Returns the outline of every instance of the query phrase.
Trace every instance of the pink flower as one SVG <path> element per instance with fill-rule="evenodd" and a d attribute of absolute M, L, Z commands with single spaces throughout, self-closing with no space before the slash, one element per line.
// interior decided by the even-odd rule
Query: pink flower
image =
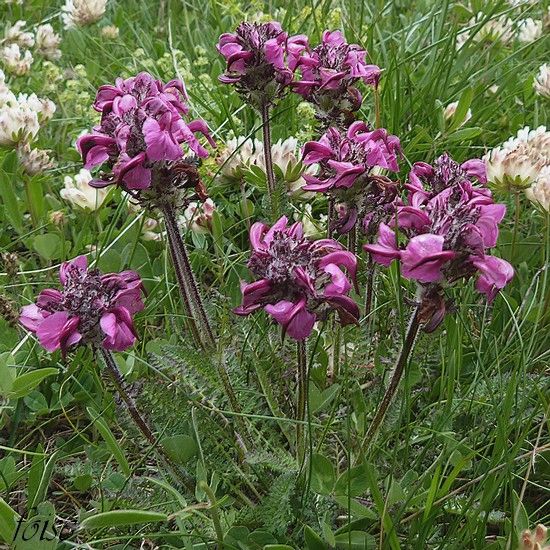
<path fill-rule="evenodd" d="M 226 70 L 219 78 L 221 82 L 228 84 L 235 84 L 239 92 L 245 95 L 255 103 L 270 102 L 283 92 L 286 86 L 291 82 L 295 59 L 307 45 L 307 38 L 303 36 L 289 37 L 278 22 L 258 23 L 243 22 L 239 25 L 234 33 L 221 34 L 217 48 L 226 61 Z"/>
<path fill-rule="evenodd" d="M 82 156 L 86 169 L 102 166 L 108 169 L 101 177 L 90 182 L 93 187 L 102 187 L 116 183 L 131 191 L 147 189 L 151 186 L 153 171 L 164 166 L 171 161 L 178 161 L 184 157 L 183 143 L 193 153 L 200 157 L 206 157 L 208 153 L 195 136 L 196 132 L 202 134 L 211 145 L 215 146 L 204 121 L 198 120 L 187 122 L 184 118 L 189 109 L 184 101 L 187 97 L 182 81 L 174 80 L 164 84 L 147 73 L 141 73 L 136 76 L 125 80 L 119 78 L 114 85 L 104 85 L 99 88 L 93 107 L 101 113 L 101 122 L 91 133 L 80 137 L 77 142 L 77 147 Z"/>
<path fill-rule="evenodd" d="M 352 286 L 356 284 L 357 259 L 351 252 L 344 250 L 340 244 L 331 239 L 314 241 L 304 238 L 302 224 L 298 222 L 288 226 L 288 219 L 283 216 L 271 227 L 261 223 L 254 223 L 250 230 L 250 239 L 252 251 L 248 267 L 257 280 L 251 283 L 242 283 L 241 288 L 243 299 L 242 304 L 233 311 L 239 315 L 248 315 L 262 308 L 282 327 L 284 333 L 297 340 L 303 340 L 309 336 L 316 321 L 325 319 L 333 309 L 337 312 L 342 325 L 357 323 L 360 309 L 348 295 Z"/>
<path fill-rule="evenodd" d="M 36 335 L 40 343 L 47 351 L 52 352 L 61 349 L 64 356 L 72 346 L 80 343 L 93 345 L 116 351 L 122 351 L 132 346 L 136 339 L 132 316 L 143 309 L 142 295 L 143 287 L 139 275 L 132 271 L 102 275 L 96 270 L 88 270 L 86 256 L 80 256 L 72 261 L 62 264 L 59 275 L 63 290 L 46 289 L 41 292 L 36 303 L 23 307 L 19 319 L 21 324 Z"/>
<path fill-rule="evenodd" d="M 355 44 L 347 44 L 344 37 L 340 31 L 330 31 L 326 30 L 323 34 L 321 44 L 310 50 L 306 42 L 299 48 L 294 49 L 290 54 L 291 60 L 290 64 L 299 75 L 298 81 L 292 83 L 293 90 L 307 100 L 312 102 L 326 111 L 329 104 L 333 108 L 339 105 L 353 111 L 359 108 L 362 100 L 359 92 L 355 87 L 360 80 L 367 85 L 377 87 L 381 72 L 379 67 L 366 62 L 367 51 Z"/>
<path fill-rule="evenodd" d="M 513 267 L 507 262 L 487 253 L 498 243 L 498 225 L 502 220 L 506 211 L 505 205 L 494 203 L 490 190 L 477 184 L 486 182 L 482 164 L 474 159 L 458 165 L 446 154 L 438 158 L 433 166 L 425 163 L 416 163 L 411 170 L 407 184 L 408 193 L 406 205 L 396 200 L 389 225 L 380 223 L 377 244 L 368 244 L 363 247 L 377 263 L 388 266 L 394 258 L 400 260 L 402 275 L 423 285 L 430 285 L 430 292 L 424 292 L 425 297 L 430 295 L 433 305 L 424 309 L 435 315 L 425 322 L 432 331 L 442 320 L 446 309 L 441 297 L 443 286 L 463 279 L 467 280 L 479 273 L 475 288 L 486 295 L 490 303 L 497 294 L 513 277 Z M 398 230 L 399 239 L 390 227 Z"/>
<path fill-rule="evenodd" d="M 400 143 L 398 137 L 388 134 L 384 128 L 371 131 L 366 123 L 358 121 L 352 124 L 345 133 L 332 126 L 318 141 L 312 141 L 305 144 L 302 152 L 304 165 L 318 165 L 318 170 L 315 175 L 307 174 L 303 176 L 307 183 L 303 188 L 304 191 L 314 191 L 328 194 L 340 207 L 340 218 L 334 222 L 333 229 L 342 234 L 351 230 L 358 221 L 368 234 L 372 222 L 379 219 L 379 214 L 386 210 L 386 205 L 392 203 L 397 195 L 397 186 L 387 178 L 372 174 L 374 167 L 398 172 L 397 158 L 400 153 Z"/>

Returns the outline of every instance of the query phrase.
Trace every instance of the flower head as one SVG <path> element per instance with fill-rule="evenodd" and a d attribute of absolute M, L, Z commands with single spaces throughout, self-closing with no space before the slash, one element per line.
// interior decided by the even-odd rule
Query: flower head
<path fill-rule="evenodd" d="M 32 176 L 43 173 L 56 165 L 55 161 L 50 158 L 48 151 L 39 149 L 32 149 L 28 143 L 20 144 L 17 149 L 17 156 L 25 173 Z"/>
<path fill-rule="evenodd" d="M 61 55 L 61 51 L 59 48 L 61 41 L 60 35 L 55 32 L 51 24 L 39 25 L 36 31 L 36 49 L 38 53 L 48 60 L 55 61 L 60 59 Z"/>
<path fill-rule="evenodd" d="M 541 96 L 546 98 L 550 98 L 550 65 L 546 64 L 541 65 L 533 83 L 534 87 L 536 93 Z"/>
<path fill-rule="evenodd" d="M 107 0 L 66 0 L 65 4 L 62 8 L 62 17 L 65 28 L 79 27 L 89 25 L 99 20 L 105 13 L 107 4 Z"/>
<path fill-rule="evenodd" d="M 100 188 L 97 189 L 90 186 L 89 183 L 93 178 L 91 173 L 86 169 L 82 169 L 74 176 L 66 176 L 64 179 L 64 187 L 60 192 L 61 197 L 65 200 L 83 209 L 94 211 L 99 209 L 104 202 L 108 193 L 108 189 Z"/>
<path fill-rule="evenodd" d="M 288 37 L 278 22 L 261 23 L 243 22 L 237 28 L 235 32 L 222 34 L 217 45 L 217 49 L 226 61 L 226 70 L 220 77 L 220 81 L 227 84 L 235 84 L 239 92 L 246 96 L 257 106 L 263 103 L 270 103 L 283 93 L 284 89 L 292 81 L 292 71 L 293 67 L 288 65 L 287 58 L 293 52 L 301 51 L 307 44 L 307 38 L 303 36 Z"/>
<path fill-rule="evenodd" d="M 23 30 L 26 25 L 26 21 L 19 20 L 13 25 L 8 24 L 5 30 L 4 41 L 6 43 L 13 43 L 17 45 L 22 48 L 29 48 L 33 46 L 35 42 L 35 39 L 32 32 L 24 32 Z"/>
<path fill-rule="evenodd" d="M 518 38 L 519 42 L 525 43 L 529 43 L 533 42 L 542 36 L 543 30 L 543 22 L 540 20 L 534 20 L 531 18 L 527 18 L 518 22 Z"/>
<path fill-rule="evenodd" d="M 519 130 L 516 137 L 512 137 L 500 146 L 493 149 L 483 157 L 487 166 L 487 175 L 488 181 L 497 187 L 504 190 L 525 189 L 534 183 L 543 167 L 550 164 L 550 134 L 543 125 L 532 131 L 527 127 Z"/>
<path fill-rule="evenodd" d="M 388 266 L 395 259 L 400 260 L 402 276 L 432 288 L 433 295 L 440 295 L 437 289 L 461 279 L 467 279 L 478 274 L 476 289 L 485 294 L 490 303 L 513 276 L 513 267 L 504 260 L 490 255 L 488 251 L 496 245 L 498 236 L 498 224 L 504 218 L 506 207 L 501 204 L 495 204 L 488 189 L 477 184 L 486 182 L 484 162 L 475 159 L 459 164 L 445 153 L 435 161 L 434 166 L 424 163 L 416 163 L 411 171 L 407 185 L 408 195 L 406 203 L 396 204 L 395 217 L 389 224 L 381 223 L 377 243 L 363 246 L 376 262 Z M 438 308 L 438 319 L 442 321 L 441 309 Z M 394 230 L 399 228 L 399 239 Z"/>
<path fill-rule="evenodd" d="M 329 239 L 313 241 L 304 237 L 301 223 L 297 222 L 289 226 L 287 218 L 283 216 L 271 228 L 263 223 L 254 223 L 250 230 L 250 239 L 252 251 L 248 266 L 256 280 L 251 283 L 242 283 L 243 304 L 233 311 L 239 315 L 248 315 L 262 308 L 283 328 L 283 333 L 297 340 L 304 340 L 309 336 L 316 321 L 326 319 L 332 310 L 336 310 L 342 325 L 356 323 L 359 316 L 358 306 L 348 295 L 355 280 L 357 261 L 355 255 L 345 249 L 336 241 Z M 347 276 L 341 268 L 347 269 Z"/>
<path fill-rule="evenodd" d="M 132 346 L 136 339 L 132 316 L 143 309 L 142 295 L 143 287 L 139 275 L 131 270 L 118 273 L 102 274 L 97 270 L 88 268 L 86 256 L 81 256 L 71 261 L 63 263 L 60 269 L 61 290 L 53 289 L 43 290 L 38 297 L 36 303 L 23 307 L 19 319 L 21 324 L 36 335 L 41 345 L 50 352 L 60 349 L 64 355 L 69 348 L 77 344 L 90 344 L 114 351 L 122 351 Z"/>
<path fill-rule="evenodd" d="M 525 194 L 529 200 L 536 204 L 540 205 L 546 211 L 550 212 L 550 165 L 546 165 L 540 171 L 533 185 L 525 190 Z"/>
<path fill-rule="evenodd" d="M 214 202 L 209 198 L 202 203 L 198 202 L 191 202 L 184 211 L 181 221 L 183 226 L 195 233 L 202 234 L 206 234 L 211 232 L 213 215 L 216 209 Z"/>
<path fill-rule="evenodd" d="M 205 157 L 209 154 L 194 134 L 199 133 L 205 136 L 211 145 L 215 146 L 205 122 L 201 120 L 186 122 L 184 118 L 188 111 L 184 86 L 178 79 L 164 84 L 147 73 L 141 73 L 127 80 L 117 79 L 115 85 L 105 85 L 100 87 L 97 93 L 94 108 L 101 113 L 101 122 L 92 132 L 79 138 L 77 146 L 84 160 L 84 167 L 88 169 L 102 165 L 109 170 L 90 182 L 91 186 L 102 187 L 118 182 L 126 191 L 143 191 L 168 178 L 171 185 L 181 173 L 181 164 L 193 166 L 194 162 L 185 162 L 182 144 L 199 157 Z"/>
<path fill-rule="evenodd" d="M 302 190 L 326 193 L 344 206 L 335 228 L 341 233 L 347 233 L 358 221 L 369 224 L 364 219 L 374 208 L 378 210 L 384 204 L 393 201 L 397 193 L 397 189 L 388 178 L 380 177 L 376 170 L 385 169 L 392 171 L 398 171 L 397 158 L 400 152 L 400 143 L 397 137 L 389 134 L 382 128 L 370 131 L 367 124 L 358 121 L 352 124 L 345 133 L 333 127 L 328 130 L 319 140 L 306 143 L 303 149 L 303 163 L 307 166 L 318 165 L 317 175 L 304 174 L 307 184 Z"/>
<path fill-rule="evenodd" d="M 8 72 L 17 76 L 21 76 L 27 74 L 30 70 L 33 60 L 32 53 L 28 50 L 22 51 L 17 43 L 11 43 L 0 49 L 0 61 L 2 61 L 5 67 Z"/>
<path fill-rule="evenodd" d="M 323 34 L 321 44 L 311 49 L 307 46 L 290 52 L 291 65 L 300 75 L 297 81 L 292 84 L 293 90 L 309 101 L 313 103 L 323 112 L 327 114 L 335 110 L 345 110 L 355 111 L 360 107 L 362 99 L 356 84 L 360 81 L 367 85 L 377 87 L 381 72 L 380 67 L 366 63 L 367 51 L 357 44 L 348 44 L 340 31 L 330 31 L 326 30 Z"/>

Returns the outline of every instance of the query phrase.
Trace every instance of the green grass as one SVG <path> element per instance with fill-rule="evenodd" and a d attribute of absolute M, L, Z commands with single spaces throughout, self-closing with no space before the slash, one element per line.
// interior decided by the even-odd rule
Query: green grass
<path fill-rule="evenodd" d="M 470 41 L 457 52 L 454 40 L 478 10 L 491 19 L 506 11 L 511 19 L 540 18 L 549 3 L 513 10 L 504 2 L 455 2 L 352 0 L 247 2 L 112 0 L 102 21 L 88 28 L 63 31 L 60 80 L 52 80 L 38 57 L 30 75 L 9 80 L 11 89 L 50 97 L 57 105 L 56 116 L 40 134 L 40 147 L 52 149 L 59 166 L 32 182 L 39 190 L 42 213 L 34 228 L 27 217 L 19 229 L 11 219 L 28 211 L 21 172 L 5 151 L 1 185 L 15 191 L 15 213 L 2 192 L 0 249 L 18 254 L 20 272 L 13 278 L 0 274 L 0 290 L 19 307 L 55 281 L 59 262 L 87 251 L 86 245 L 97 245 L 101 270 L 138 269 L 148 290 L 145 311 L 136 318 L 140 340 L 134 349 L 117 357 L 141 409 L 197 484 L 194 492 L 186 489 L 164 469 L 125 413 L 88 349 L 71 353 L 66 361 L 42 351 L 34 340 L 0 319 L 0 541 L 4 535 L 2 517 L 11 530 L 11 509 L 26 515 L 33 502 L 46 517 L 55 511 L 57 528 L 68 538 L 59 548 L 139 548 L 143 540 L 163 548 L 214 549 L 219 528 L 226 548 L 253 549 L 269 548 L 518 549 L 521 530 L 550 521 L 549 465 L 550 220 L 521 197 L 517 244 L 512 257 L 515 204 L 512 196 L 497 193 L 497 199 L 508 204 L 497 253 L 514 264 L 517 276 L 490 308 L 468 284 L 449 290 L 456 309 L 434 334 L 420 336 L 396 400 L 366 457 L 359 450 L 403 337 L 414 289 L 395 269 L 379 269 L 371 331 L 365 325 L 342 330 L 337 373 L 329 380 L 336 335 L 330 322 L 309 343 L 310 380 L 307 457 L 303 472 L 292 452 L 295 349 L 263 315 L 237 319 L 230 311 L 240 301 L 239 278 L 246 277 L 248 223 L 268 217 L 268 210 L 254 181 L 243 186 L 251 215 L 242 216 L 242 190 L 219 179 L 216 162 L 208 160 L 201 170 L 207 187 L 220 212 L 216 235 L 186 237 L 220 338 L 218 356 L 208 357 L 192 348 L 183 331 L 183 315 L 170 259 L 163 243 L 140 240 L 140 221 L 128 216 L 117 190 L 103 209 L 91 214 L 73 209 L 58 196 L 64 178 L 81 168 L 73 140 L 96 121 L 90 105 L 97 86 L 145 69 L 168 81 L 179 73 L 186 81 L 194 114 L 207 120 L 222 148 L 229 134 L 262 136 L 258 118 L 230 88 L 216 82 L 224 67 L 215 49 L 218 36 L 259 11 L 273 15 L 290 33 L 307 33 L 315 44 L 326 27 L 342 27 L 348 40 L 365 44 L 373 61 L 384 69 L 381 87 L 381 122 L 403 144 L 402 180 L 414 161 L 430 161 L 447 150 L 459 161 L 478 156 L 524 127 L 548 124 L 549 103 L 533 93 L 532 78 L 549 54 L 548 34 L 531 44 Z M 311 133 L 310 122 L 296 114 L 297 97 L 287 97 L 272 114 L 274 139 Z M 2 20 L 26 19 L 33 26 L 50 17 L 58 32 L 60 3 L 26 0 L 24 6 L 1 5 Z M 471 93 L 472 120 L 454 131 L 443 120 L 441 107 Z M 9 394 L 11 380 L 52 366 L 59 370 L 32 388 Z M 225 363 L 243 412 L 234 414 L 217 373 L 216 361 Z M 103 40 L 98 29 L 108 23 L 120 27 L 116 40 Z M 361 117 L 374 121 L 373 95 L 367 91 Z M 133 514 L 99 516 L 76 528 L 86 518 L 115 510 L 134 510 Z M 64 226 L 53 225 L 48 213 L 60 210 L 65 214 Z M 316 217 L 327 210 L 322 197 L 311 200 Z M 288 213 L 303 211 L 304 201 L 285 205 Z M 37 235 L 52 241 L 52 250 L 44 252 Z M 235 432 L 245 439 L 244 451 Z"/>

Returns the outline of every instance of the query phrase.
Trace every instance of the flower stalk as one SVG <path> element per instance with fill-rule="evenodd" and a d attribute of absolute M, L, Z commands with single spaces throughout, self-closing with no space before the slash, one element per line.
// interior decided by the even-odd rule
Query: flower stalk
<path fill-rule="evenodd" d="M 272 153 L 271 136 L 271 129 L 269 115 L 269 104 L 267 100 L 264 100 L 261 105 L 261 110 L 262 126 L 264 150 L 268 193 L 271 207 L 273 208 L 273 197 L 275 190 L 275 177 L 273 167 Z"/>
<path fill-rule="evenodd" d="M 402 347 L 396 361 L 394 371 L 392 377 L 368 430 L 361 447 L 362 453 L 366 453 L 369 449 L 387 412 L 388 409 L 392 403 L 411 354 L 413 350 L 415 341 L 421 326 L 421 309 L 422 303 L 418 303 L 415 307 L 410 319 Z"/>
<path fill-rule="evenodd" d="M 113 356 L 110 351 L 100 347 L 99 353 L 108 372 L 119 395 L 123 401 L 130 416 L 136 426 L 151 446 L 183 482 L 189 488 L 193 487 L 191 476 L 184 470 L 180 467 L 174 464 L 159 444 L 148 423 L 138 410 L 135 401 L 128 393 L 125 388 L 125 382 L 123 376 L 118 367 Z"/>
<path fill-rule="evenodd" d="M 194 338 L 203 348 L 215 347 L 215 339 L 192 268 L 184 241 L 181 236 L 177 223 L 173 207 L 166 204 L 162 209 L 167 231 L 169 245 L 184 306 L 189 319 L 189 324 Z"/>
<path fill-rule="evenodd" d="M 296 418 L 297 422 L 296 427 L 296 446 L 298 463 L 302 464 L 305 454 L 304 421 L 306 416 L 307 398 L 308 376 L 306 349 L 306 340 L 299 340 L 297 343 L 297 399 Z"/>

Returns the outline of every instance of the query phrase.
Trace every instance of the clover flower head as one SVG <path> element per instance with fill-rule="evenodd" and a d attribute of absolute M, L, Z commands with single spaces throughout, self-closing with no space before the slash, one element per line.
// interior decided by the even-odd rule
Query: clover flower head
<path fill-rule="evenodd" d="M 61 51 L 59 48 L 61 41 L 60 35 L 55 32 L 51 24 L 44 24 L 39 26 L 36 31 L 36 51 L 45 58 L 51 61 L 59 60 L 61 56 Z"/>
<path fill-rule="evenodd" d="M 550 98 L 550 65 L 546 64 L 541 65 L 537 74 L 534 80 L 533 85 L 536 93 L 541 96 L 545 98 Z"/>
<path fill-rule="evenodd" d="M 524 43 L 530 43 L 535 41 L 542 36 L 543 30 L 543 24 L 542 20 L 535 20 L 531 18 L 527 18 L 518 22 L 518 38 L 519 42 Z"/>
<path fill-rule="evenodd" d="M 265 224 L 257 222 L 250 228 L 251 256 L 247 266 L 256 279 L 253 283 L 242 283 L 241 288 L 243 296 L 242 304 L 233 311 L 237 314 L 245 316 L 263 308 L 282 328 L 284 333 L 296 340 L 304 340 L 310 335 L 316 320 L 325 320 L 333 309 L 338 313 L 340 324 L 345 325 L 357 322 L 359 315 L 358 305 L 348 296 L 356 277 L 357 261 L 355 255 L 345 249 L 337 242 L 331 239 L 311 240 L 304 237 L 302 224 L 297 222 L 289 226 L 287 218 L 283 216 L 271 228 Z M 347 269 L 347 276 L 342 269 Z"/>
<path fill-rule="evenodd" d="M 56 163 L 49 155 L 48 151 L 39 149 L 32 149 L 29 143 L 20 144 L 17 148 L 17 153 L 18 159 L 25 173 L 31 176 L 44 173 L 45 171 L 55 167 Z"/>
<path fill-rule="evenodd" d="M 446 154 L 438 158 L 433 166 L 426 163 L 416 163 L 410 173 L 407 185 L 408 194 L 406 203 L 396 204 L 394 219 L 389 224 L 381 223 L 377 243 L 363 246 L 376 262 L 386 266 L 396 259 L 400 262 L 402 275 L 428 287 L 434 297 L 440 297 L 443 285 L 477 275 L 476 289 L 486 295 L 488 301 L 492 302 L 496 295 L 513 277 L 513 268 L 509 263 L 488 253 L 498 242 L 498 225 L 505 215 L 506 205 L 494 204 L 490 190 L 480 185 L 486 182 L 485 167 L 482 161 L 475 159 L 459 164 Z M 432 331 L 444 317 L 445 305 L 439 298 L 438 306 L 426 326 Z M 399 237 L 395 231 L 396 227 L 399 231 Z"/>
<path fill-rule="evenodd" d="M 62 8 L 62 19 L 66 29 L 85 26 L 89 25 L 99 20 L 104 14 L 106 10 L 108 0 L 67 0 Z"/>
<path fill-rule="evenodd" d="M 323 32 L 321 44 L 311 49 L 307 48 L 297 49 L 291 53 L 291 65 L 299 75 L 298 80 L 292 84 L 293 90 L 307 100 L 313 102 L 323 111 L 328 112 L 335 108 L 335 103 L 341 103 L 345 101 L 349 110 L 354 111 L 360 107 L 362 99 L 356 85 L 360 80 L 367 85 L 377 87 L 381 72 L 379 66 L 367 64 L 366 59 L 367 51 L 357 44 L 348 44 L 340 31 L 331 31 L 327 30 Z"/>
<path fill-rule="evenodd" d="M 35 42 L 35 39 L 32 32 L 24 32 L 23 30 L 26 25 L 26 21 L 19 20 L 13 25 L 8 24 L 5 30 L 4 39 L 5 43 L 12 43 L 17 45 L 22 48 L 29 48 L 33 46 Z"/>
<path fill-rule="evenodd" d="M 33 60 L 33 56 L 29 50 L 22 51 L 17 43 L 12 43 L 5 46 L 0 49 L 0 61 L 4 63 L 5 68 L 8 72 L 17 76 L 22 76 L 26 74 L 30 71 Z"/>
<path fill-rule="evenodd" d="M 75 176 L 65 176 L 64 181 L 64 187 L 60 192 L 60 196 L 65 200 L 78 207 L 92 211 L 98 210 L 103 204 L 108 194 L 108 189 L 102 188 L 95 188 L 89 185 L 93 177 L 89 170 L 83 168 Z"/>
<path fill-rule="evenodd" d="M 237 28 L 235 32 L 222 34 L 217 45 L 217 49 L 226 61 L 226 70 L 220 77 L 220 82 L 236 85 L 238 91 L 253 102 L 257 106 L 263 103 L 271 103 L 284 92 L 285 88 L 291 82 L 293 66 L 288 62 L 287 58 L 291 59 L 307 46 L 307 38 L 303 36 L 296 36 L 289 38 L 287 33 L 282 30 L 281 26 L 277 21 L 264 23 L 242 22 Z"/>
<path fill-rule="evenodd" d="M 546 165 L 540 171 L 533 185 L 525 190 L 525 194 L 529 200 L 536 204 L 541 206 L 546 211 L 550 212 L 550 165 Z"/>
<path fill-rule="evenodd" d="M 209 154 L 194 134 L 199 133 L 204 135 L 211 145 L 215 146 L 205 122 L 201 120 L 186 122 L 184 118 L 188 111 L 185 88 L 181 81 L 173 80 L 165 84 L 146 73 L 124 80 L 119 77 L 114 84 L 99 87 L 93 107 L 101 113 L 101 122 L 92 132 L 78 138 L 77 145 L 87 169 L 102 165 L 108 170 L 91 181 L 90 186 L 101 187 L 116 183 L 120 185 L 127 191 L 142 191 L 150 188 L 153 182 L 153 176 L 159 177 L 164 171 L 166 176 L 173 179 L 187 166 L 195 163 L 185 162 L 182 144 L 199 157 L 205 157 Z"/>
<path fill-rule="evenodd" d="M 202 202 L 192 202 L 188 205 L 180 219 L 181 225 L 195 233 L 200 234 L 206 234 L 211 232 L 212 226 L 213 215 L 216 209 L 214 202 L 209 198 Z"/>
<path fill-rule="evenodd" d="M 71 261 L 63 263 L 60 269 L 61 290 L 53 289 L 44 289 L 38 297 L 36 303 L 23 307 L 19 320 L 22 325 L 36 335 L 41 345 L 50 352 L 60 349 L 65 356 L 71 346 L 89 344 L 102 347 L 109 350 L 122 351 L 132 346 L 137 341 L 133 323 L 133 315 L 143 309 L 142 295 L 143 287 L 139 275 L 131 270 L 118 273 L 101 274 L 97 269 L 88 269 L 86 256 L 81 256 Z"/>

